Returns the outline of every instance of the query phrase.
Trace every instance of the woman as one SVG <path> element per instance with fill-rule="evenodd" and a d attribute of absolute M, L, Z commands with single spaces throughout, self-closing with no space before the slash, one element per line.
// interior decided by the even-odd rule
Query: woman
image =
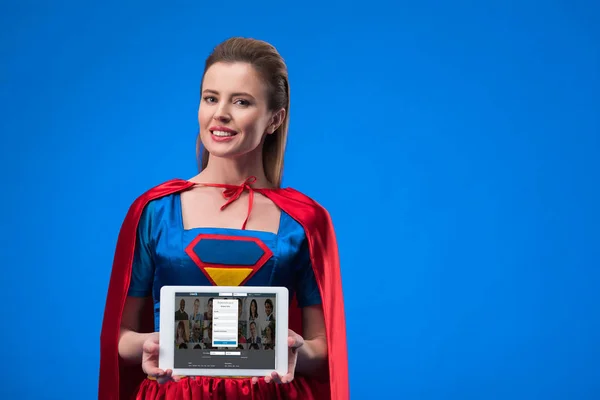
<path fill-rule="evenodd" d="M 271 321 L 266 327 L 264 331 L 264 334 L 262 342 L 263 344 L 263 348 L 266 350 L 273 350 L 275 345 L 275 327 L 274 322 Z"/>
<path fill-rule="evenodd" d="M 186 331 L 185 324 L 183 321 L 179 321 L 177 326 L 176 335 L 176 344 L 179 345 L 186 343 L 190 340 L 189 339 Z"/>
<path fill-rule="evenodd" d="M 250 304 L 249 317 L 249 321 L 256 321 L 258 318 L 258 312 L 257 301 L 254 299 L 252 299 Z"/>
<path fill-rule="evenodd" d="M 337 245 L 328 212 L 310 198 L 295 190 L 280 188 L 289 116 L 289 87 L 285 63 L 275 49 L 265 42 L 250 39 L 234 38 L 221 43 L 207 59 L 202 81 L 197 154 L 202 153 L 200 173 L 189 180 L 174 179 L 149 190 L 135 201 L 125 219 L 118 241 L 108 293 L 102 333 L 99 399 L 124 399 L 135 393 L 138 399 L 153 399 L 166 394 L 167 399 L 181 398 L 246 399 L 321 398 L 346 399 L 348 395 L 345 325 Z M 239 285 L 286 286 L 290 292 L 289 368 L 287 375 L 272 374 L 263 378 L 172 377 L 172 371 L 162 371 L 157 367 L 159 338 L 158 307 L 162 285 Z M 212 274 L 194 261 L 199 258 L 190 242 L 202 239 L 203 235 L 221 235 L 236 257 L 244 258 L 244 247 L 234 250 L 239 237 L 261 242 L 273 253 L 240 282 L 238 274 Z"/>

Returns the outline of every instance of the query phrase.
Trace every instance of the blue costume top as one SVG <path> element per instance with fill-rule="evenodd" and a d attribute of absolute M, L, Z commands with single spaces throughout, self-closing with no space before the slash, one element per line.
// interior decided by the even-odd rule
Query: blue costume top
<path fill-rule="evenodd" d="M 159 330 L 160 290 L 163 285 L 193 285 L 204 286 L 217 284 L 224 271 L 236 268 L 234 274 L 242 285 L 255 286 L 286 286 L 290 293 L 290 299 L 296 294 L 299 308 L 322 303 L 311 263 L 307 240 L 303 227 L 289 215 L 282 210 L 278 233 L 220 228 L 199 228 L 185 229 L 183 225 L 180 194 L 176 193 L 150 202 L 145 208 L 139 223 L 130 285 L 128 295 L 140 297 L 153 295 L 155 330 Z"/>

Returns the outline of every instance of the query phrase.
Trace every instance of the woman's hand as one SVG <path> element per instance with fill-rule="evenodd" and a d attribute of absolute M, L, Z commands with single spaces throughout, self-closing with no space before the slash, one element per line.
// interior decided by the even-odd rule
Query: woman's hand
<path fill-rule="evenodd" d="M 143 342 L 142 357 L 142 368 L 145 373 L 150 376 L 156 378 L 159 383 L 165 383 L 173 379 L 172 374 L 172 370 L 169 369 L 164 371 L 158 368 L 159 350 L 159 332 L 154 332 Z"/>
<path fill-rule="evenodd" d="M 272 372 L 271 375 L 265 377 L 264 379 L 267 384 L 272 381 L 276 383 L 287 383 L 291 382 L 294 378 L 295 372 L 298 356 L 298 349 L 304 345 L 304 338 L 290 329 L 288 329 L 288 372 L 282 377 L 276 372 Z M 252 380 L 254 384 L 258 382 L 258 378 L 254 377 Z"/>

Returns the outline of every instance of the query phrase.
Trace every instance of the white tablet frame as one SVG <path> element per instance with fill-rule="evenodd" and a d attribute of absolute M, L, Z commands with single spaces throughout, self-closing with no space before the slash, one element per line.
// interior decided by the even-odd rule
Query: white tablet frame
<path fill-rule="evenodd" d="M 270 375 L 274 370 L 282 376 L 288 373 L 288 346 L 287 342 L 289 322 L 289 292 L 286 287 L 230 286 L 162 286 L 160 293 L 160 315 L 159 368 L 163 370 L 172 369 L 173 375 L 184 376 L 233 376 L 258 377 Z M 174 368 L 175 334 L 175 314 L 176 310 L 175 297 L 176 292 L 205 293 L 224 293 L 233 298 L 238 294 L 246 294 L 250 297 L 252 293 L 274 293 L 276 297 L 275 309 L 274 313 L 276 322 L 275 333 L 275 368 L 271 370 L 261 369 L 235 369 L 231 368 L 223 369 Z"/>

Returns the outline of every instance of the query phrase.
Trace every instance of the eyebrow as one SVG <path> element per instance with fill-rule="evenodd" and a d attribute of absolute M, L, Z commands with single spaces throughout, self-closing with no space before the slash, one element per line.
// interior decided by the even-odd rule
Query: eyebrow
<path fill-rule="evenodd" d="M 231 96 L 247 96 L 253 98 L 255 97 L 250 94 L 245 92 L 235 92 L 237 93 L 232 93 Z M 210 89 L 206 89 L 202 92 L 205 93 L 219 94 L 217 91 Z"/>

